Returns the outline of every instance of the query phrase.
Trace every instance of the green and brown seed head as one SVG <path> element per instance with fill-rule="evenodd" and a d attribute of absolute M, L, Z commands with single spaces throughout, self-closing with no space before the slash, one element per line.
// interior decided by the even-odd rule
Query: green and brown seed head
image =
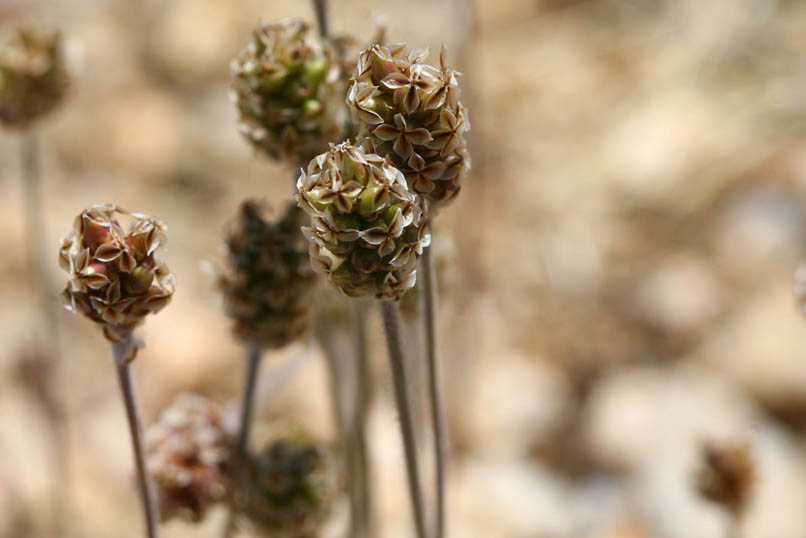
<path fill-rule="evenodd" d="M 151 216 L 139 213 L 131 213 L 113 204 L 99 204 L 86 209 L 75 219 L 73 232 L 62 238 L 59 255 L 60 266 L 72 276 L 62 294 L 65 308 L 83 315 L 102 326 L 105 336 L 114 343 L 125 340 L 147 315 L 161 310 L 169 303 L 175 289 L 175 277 L 158 257 L 158 252 L 166 243 L 165 226 L 163 222 Z M 123 219 L 131 221 L 126 231 L 121 223 Z"/>
<path fill-rule="evenodd" d="M 239 508 L 257 535 L 275 538 L 311 538 L 319 535 L 319 531 L 329 516 L 338 492 L 338 474 L 334 459 L 327 447 L 298 436 L 294 436 L 275 441 L 248 461 L 247 481 L 239 495 Z"/>
<path fill-rule="evenodd" d="M 360 136 L 372 152 L 388 158 L 404 175 L 411 189 L 428 200 L 437 207 L 447 204 L 458 194 L 463 179 L 470 167 L 470 163 L 465 134 L 469 127 L 468 113 L 460 101 L 460 91 L 456 72 L 447 66 L 446 51 L 443 46 L 439 68 L 426 64 L 427 51 L 420 49 L 407 52 L 405 44 L 394 44 L 387 46 L 374 45 L 361 53 L 347 98 L 353 120 L 360 125 Z"/>
<path fill-rule="evenodd" d="M 225 429 L 221 409 L 216 403 L 202 396 L 187 393 L 180 396 L 162 412 L 158 421 L 149 427 L 146 433 L 149 473 L 157 486 L 161 520 L 166 521 L 173 518 L 180 518 L 195 522 L 201 521 L 209 507 L 226 499 L 230 486 L 229 473 L 231 469 L 232 439 Z"/>
<path fill-rule="evenodd" d="M 308 239 L 311 262 L 316 271 L 326 274 L 331 282 L 344 293 L 353 297 L 372 296 L 384 300 L 397 300 L 416 283 L 416 262 L 430 241 L 430 234 L 423 212 L 421 200 L 410 191 L 401 172 L 380 156 L 365 152 L 360 148 L 346 142 L 335 146 L 311 161 L 306 172 L 302 173 L 297 184 L 297 203 L 312 217 L 311 226 L 301 229 Z"/>
<path fill-rule="evenodd" d="M 291 201 L 280 217 L 272 220 L 267 207 L 255 200 L 247 200 L 241 206 L 237 217 L 226 241 L 229 268 L 218 278 L 227 313 L 233 320 L 233 333 L 245 344 L 265 348 L 280 348 L 301 337 L 309 328 L 311 312 L 311 293 L 316 283 L 316 277 L 309 262 L 306 241 L 300 230 L 307 216 Z"/>
<path fill-rule="evenodd" d="M 61 102 L 69 86 L 69 75 L 65 65 L 60 34 L 56 32 L 34 27 L 24 27 L 15 31 L 0 48 L 0 123 L 10 128 L 24 128 L 52 110 Z"/>
<path fill-rule="evenodd" d="M 327 149 L 328 142 L 342 140 L 346 123 L 346 112 L 344 104 L 345 84 L 342 78 L 340 64 L 331 45 L 321 39 L 313 28 L 305 21 L 289 20 L 273 24 L 262 23 L 254 30 L 251 41 L 231 64 L 233 97 L 240 115 L 240 130 L 254 146 L 272 158 L 286 160 L 295 165 L 306 163 L 315 155 Z"/>

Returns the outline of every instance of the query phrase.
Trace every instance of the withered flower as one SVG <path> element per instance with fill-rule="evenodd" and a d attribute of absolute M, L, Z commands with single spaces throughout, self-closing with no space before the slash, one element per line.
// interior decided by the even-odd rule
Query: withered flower
<path fill-rule="evenodd" d="M 470 166 L 465 135 L 470 126 L 466 110 L 460 101 L 460 91 L 457 80 L 458 73 L 447 66 L 446 49 L 442 49 L 439 68 L 423 63 L 429 54 L 427 50 L 418 49 L 407 53 L 405 44 L 393 44 L 388 46 L 373 45 L 361 53 L 347 98 L 353 120 L 360 125 L 359 135 L 373 153 L 389 158 L 404 175 L 411 189 L 439 207 L 449 202 L 458 194 L 463 178 Z"/>
<path fill-rule="evenodd" d="M 747 506 L 755 479 L 755 470 L 748 445 L 722 446 L 711 444 L 703 447 L 701 466 L 696 476 L 696 486 L 699 493 L 703 498 L 721 506 L 738 520 Z"/>
<path fill-rule="evenodd" d="M 60 266 L 72 276 L 62 295 L 66 309 L 83 315 L 102 326 L 105 335 L 111 342 L 122 342 L 130 336 L 132 330 L 141 323 L 148 314 L 158 312 L 169 303 L 175 288 L 175 277 L 157 256 L 158 250 L 166 244 L 165 226 L 163 222 L 146 214 L 131 213 L 113 204 L 99 204 L 86 209 L 75 219 L 73 231 L 61 240 L 59 258 Z M 124 218 L 130 221 L 127 232 L 119 220 Z"/>
<path fill-rule="evenodd" d="M 423 249 L 431 242 L 420 200 L 410 191 L 400 171 L 378 155 L 365 153 L 360 148 L 346 142 L 334 146 L 311 161 L 306 172 L 302 173 L 297 184 L 297 202 L 312 218 L 312 226 L 301 229 L 309 241 L 311 262 L 315 270 L 325 274 L 336 287 L 349 296 L 356 297 L 371 295 L 383 300 L 397 300 L 414 285 L 416 278 L 416 262 Z"/>
<path fill-rule="evenodd" d="M 60 33 L 34 27 L 23 27 L 16 30 L 0 48 L 0 122 L 10 128 L 24 128 L 56 107 L 61 101 L 69 85 L 69 75 L 65 65 Z"/>
<path fill-rule="evenodd" d="M 149 427 L 146 436 L 149 472 L 157 487 L 161 520 L 165 521 L 175 517 L 179 517 L 195 522 L 201 521 L 210 506 L 225 499 L 231 486 L 228 475 L 230 465 L 231 439 L 223 425 L 222 412 L 216 403 L 202 396 L 187 393 L 181 395 L 167 408 L 163 411 L 158 421 Z"/>
<path fill-rule="evenodd" d="M 255 200 L 247 200 L 241 205 L 237 219 L 226 241 L 229 268 L 219 279 L 227 313 L 234 321 L 233 332 L 244 343 L 263 349 L 283 347 L 301 336 L 308 330 L 311 311 L 310 295 L 317 279 L 308 260 L 307 243 L 300 230 L 307 216 L 292 202 L 287 205 L 281 217 L 273 221 L 269 217 L 267 208 Z"/>
<path fill-rule="evenodd" d="M 273 158 L 286 160 L 295 165 L 307 163 L 312 157 L 326 149 L 329 142 L 342 140 L 344 134 L 347 112 L 344 104 L 345 86 L 338 57 L 330 43 L 323 40 L 307 22 L 296 20 L 287 20 L 273 24 L 263 22 L 254 30 L 251 42 L 231 63 L 233 98 L 240 114 L 240 130 L 254 146 Z"/>
<path fill-rule="evenodd" d="M 273 538 L 310 538 L 318 536 L 318 532 L 329 516 L 338 492 L 338 474 L 334 459 L 326 446 L 298 436 L 285 438 L 274 442 L 249 460 L 247 471 L 248 480 L 240 494 L 240 508 L 249 525 L 258 535 Z"/>

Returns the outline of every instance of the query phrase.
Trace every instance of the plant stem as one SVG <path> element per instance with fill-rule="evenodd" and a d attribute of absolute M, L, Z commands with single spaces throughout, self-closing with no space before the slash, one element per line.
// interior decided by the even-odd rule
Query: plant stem
<path fill-rule="evenodd" d="M 327 0 L 313 0 L 317 21 L 321 36 L 325 38 L 329 37 L 329 26 L 328 11 Z"/>
<path fill-rule="evenodd" d="M 441 370 L 437 350 L 438 346 L 437 337 L 438 331 L 437 308 L 437 286 L 431 246 L 424 249 L 421 259 L 421 266 L 423 279 L 422 294 L 422 308 L 426 348 L 426 356 L 430 410 L 435 456 L 436 505 L 435 538 L 443 538 L 445 531 L 445 479 L 446 457 L 445 422 L 443 403 Z"/>
<path fill-rule="evenodd" d="M 134 384 L 130 367 L 130 352 L 135 343 L 130 335 L 125 341 L 112 343 L 112 352 L 117 371 L 121 391 L 126 411 L 130 431 L 135 463 L 137 481 L 145 518 L 146 534 L 147 538 L 156 538 L 158 534 L 158 518 L 154 493 L 147 472 L 145 457 L 144 440 Z"/>
<path fill-rule="evenodd" d="M 357 538 L 369 538 L 373 537 L 372 508 L 370 489 L 370 474 L 367 449 L 366 429 L 371 391 L 369 379 L 369 365 L 366 330 L 366 304 L 362 301 L 353 301 L 354 305 L 355 355 L 356 380 L 355 403 L 352 438 L 355 463 L 354 470 L 356 474 L 355 485 L 357 492 L 357 511 L 353 515 L 356 520 L 355 530 Z"/>
<path fill-rule="evenodd" d="M 37 289 L 45 330 L 41 338 L 45 345 L 45 358 L 43 388 L 40 402 L 46 415 L 52 440 L 53 454 L 52 460 L 53 472 L 52 501 L 52 532 L 58 537 L 66 532 L 66 501 L 69 497 L 67 490 L 69 479 L 67 453 L 69 447 L 67 430 L 63 410 L 57 395 L 58 362 L 59 346 L 58 327 L 51 294 L 51 283 L 45 262 L 47 258 L 44 240 L 46 236 L 43 213 L 40 155 L 37 133 L 30 129 L 21 134 L 20 155 L 23 199 L 27 230 L 28 262 L 37 277 L 38 283 Z"/>
<path fill-rule="evenodd" d="M 239 430 L 236 445 L 235 463 L 236 469 L 236 480 L 240 483 L 243 478 L 243 465 L 246 456 L 251 429 L 252 418 L 254 406 L 255 393 L 262 350 L 258 347 L 250 347 L 247 352 L 247 364 L 244 389 L 240 415 Z M 224 530 L 223 537 L 229 538 L 235 530 L 235 519 L 236 511 L 233 500 L 231 497 L 228 517 Z"/>
<path fill-rule="evenodd" d="M 423 538 L 427 537 L 426 530 L 424 504 L 421 486 L 416 442 L 406 375 L 404 355 L 401 337 L 400 318 L 398 303 L 391 301 L 381 301 L 380 305 L 384 326 L 388 349 L 396 402 L 400 420 L 401 433 L 403 440 L 409 489 L 418 538 Z"/>

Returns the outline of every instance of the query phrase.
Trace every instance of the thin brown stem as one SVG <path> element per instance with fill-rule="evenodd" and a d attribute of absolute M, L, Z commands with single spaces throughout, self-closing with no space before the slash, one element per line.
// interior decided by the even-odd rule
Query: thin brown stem
<path fill-rule="evenodd" d="M 325 38 L 329 37 L 329 24 L 327 0 L 313 0 L 314 8 L 321 36 Z"/>
<path fill-rule="evenodd" d="M 243 468 L 247 453 L 250 435 L 257 381 L 262 354 L 262 349 L 258 347 L 250 347 L 247 352 L 247 365 L 245 375 L 245 381 L 240 413 L 239 429 L 236 444 L 235 464 L 236 468 L 235 474 L 237 482 L 241 483 L 243 479 Z M 223 533 L 224 538 L 230 538 L 235 530 L 236 510 L 233 499 L 231 494 L 229 512 Z"/>
<path fill-rule="evenodd" d="M 443 538 L 445 531 L 445 488 L 446 454 L 445 421 L 443 402 L 441 369 L 438 354 L 438 323 L 437 316 L 438 302 L 437 287 L 431 246 L 424 249 L 421 259 L 421 266 L 423 279 L 422 294 L 422 314 L 424 326 L 426 349 L 426 356 L 431 423 L 435 453 L 436 508 L 435 529 L 435 538 Z"/>
<path fill-rule="evenodd" d="M 112 352 L 117 371 L 121 392 L 125 406 L 133 450 L 138 488 L 141 499 L 145 521 L 146 534 L 147 538 L 156 538 L 158 534 L 158 516 L 154 492 L 147 471 L 145 456 L 144 439 L 134 383 L 131 373 L 130 364 L 132 347 L 136 345 L 130 335 L 125 341 L 112 343 Z"/>
<path fill-rule="evenodd" d="M 390 301 L 381 301 L 380 304 L 388 349 L 396 402 L 399 415 L 406 462 L 406 466 L 409 489 L 418 538 L 423 538 L 427 536 L 426 529 L 424 503 L 421 486 L 418 457 L 410 399 L 408 393 L 408 385 L 405 367 L 405 360 L 401 336 L 400 317 L 398 303 Z"/>

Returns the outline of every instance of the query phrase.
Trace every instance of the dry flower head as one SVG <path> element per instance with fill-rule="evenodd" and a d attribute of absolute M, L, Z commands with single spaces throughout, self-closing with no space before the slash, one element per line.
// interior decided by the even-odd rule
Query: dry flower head
<path fill-rule="evenodd" d="M 333 456 L 325 446 L 308 440 L 300 436 L 294 436 L 275 441 L 250 459 L 248 465 L 247 482 L 243 489 L 239 507 L 256 534 L 268 538 L 312 538 L 319 535 L 319 531 L 331 512 L 338 490 L 338 474 Z"/>
<path fill-rule="evenodd" d="M 157 256 L 159 250 L 166 244 L 165 225 L 158 219 L 142 213 L 131 213 L 113 204 L 99 204 L 84 210 L 74 221 L 73 232 L 62 238 L 59 254 L 59 264 L 71 277 L 62 295 L 65 309 L 83 315 L 102 326 L 105 336 L 113 342 L 124 342 L 147 315 L 162 310 L 170 301 L 175 289 L 175 277 Z M 126 231 L 120 221 L 124 219 L 131 221 Z"/>
<path fill-rule="evenodd" d="M 439 207 L 449 202 L 457 195 L 470 164 L 465 135 L 470 126 L 466 109 L 460 102 L 460 91 L 457 79 L 458 73 L 447 65 L 447 52 L 444 45 L 440 55 L 440 67 L 435 67 L 426 63 L 428 49 L 416 49 L 408 52 L 405 44 L 398 43 L 386 46 L 374 45 L 361 53 L 353 77 L 347 100 L 353 120 L 360 125 L 359 135 L 373 153 L 389 157 L 394 165 L 402 171 L 411 189 Z"/>
<path fill-rule="evenodd" d="M 397 300 L 415 284 L 417 261 L 424 247 L 430 245 L 430 233 L 424 217 L 421 200 L 410 191 L 401 172 L 380 156 L 367 153 L 346 141 L 315 157 L 300 176 L 297 185 L 297 202 L 312 218 L 311 226 L 301 229 L 309 241 L 309 253 L 314 270 L 326 275 L 339 290 L 351 297 L 373 296 L 383 300 Z"/>
<path fill-rule="evenodd" d="M 187 393 L 181 395 L 163 411 L 158 421 L 149 427 L 146 436 L 149 472 L 157 487 L 161 519 L 165 521 L 177 517 L 196 522 L 201 521 L 210 505 L 225 500 L 229 487 L 228 470 L 231 451 L 231 440 L 224 428 L 221 409 L 216 403 L 202 396 Z"/>
<path fill-rule="evenodd" d="M 226 312 L 233 320 L 233 333 L 244 343 L 262 348 L 280 348 L 301 337 L 309 327 L 311 312 L 310 296 L 316 280 L 308 259 L 307 243 L 300 230 L 306 215 L 292 202 L 288 204 L 280 218 L 272 220 L 267 207 L 254 200 L 247 200 L 241 206 L 235 222 L 227 238 L 228 270 L 219 276 L 219 285 L 224 297 Z"/>
<path fill-rule="evenodd" d="M 57 32 L 31 26 L 24 26 L 16 30 L 0 48 L 0 123 L 12 128 L 24 128 L 50 111 L 60 103 L 69 85 L 69 78 L 62 49 L 61 35 Z"/>
<path fill-rule="evenodd" d="M 298 20 L 286 20 L 273 24 L 262 22 L 254 31 L 250 43 L 231 63 L 233 98 L 240 115 L 240 130 L 256 148 L 273 158 L 286 160 L 295 165 L 306 163 L 315 155 L 326 150 L 329 142 L 342 140 L 347 115 L 344 103 L 345 84 L 342 78 L 340 64 L 331 45 L 320 38 L 316 31 L 306 22 Z"/>

